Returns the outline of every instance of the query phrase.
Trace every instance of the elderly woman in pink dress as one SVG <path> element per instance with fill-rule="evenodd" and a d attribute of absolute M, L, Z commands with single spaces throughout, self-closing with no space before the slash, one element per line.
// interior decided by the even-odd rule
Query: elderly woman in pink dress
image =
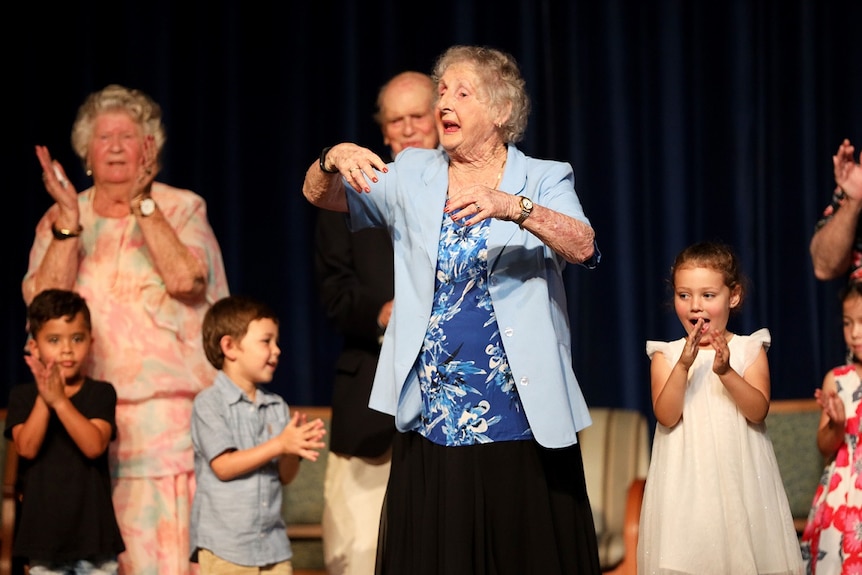
<path fill-rule="evenodd" d="M 26 304 L 45 288 L 73 289 L 83 296 L 92 310 L 93 337 L 91 377 L 112 382 L 117 389 L 117 439 L 111 446 L 116 514 L 127 549 L 120 557 L 120 572 L 126 575 L 188 574 L 191 570 L 188 535 L 190 508 L 195 486 L 190 428 L 193 397 L 212 382 L 214 374 L 202 351 L 200 329 L 204 313 L 213 302 L 229 294 L 220 247 L 208 222 L 204 200 L 195 193 L 154 181 L 165 136 L 160 107 L 145 93 L 112 84 L 90 95 L 80 108 L 72 130 L 72 146 L 93 179 L 93 186 L 78 194 L 63 169 L 44 146 L 35 146 L 46 189 L 55 201 L 38 223 L 22 290 Z"/>

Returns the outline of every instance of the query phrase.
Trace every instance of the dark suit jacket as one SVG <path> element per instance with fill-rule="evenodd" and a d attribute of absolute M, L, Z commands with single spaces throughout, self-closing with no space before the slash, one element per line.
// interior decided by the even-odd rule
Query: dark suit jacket
<path fill-rule="evenodd" d="M 394 290 L 392 245 L 386 229 L 372 228 L 352 233 L 347 226 L 346 214 L 320 209 L 316 227 L 315 256 L 315 272 L 321 300 L 327 316 L 344 339 L 344 346 L 337 361 L 332 398 L 332 420 L 329 440 L 330 450 L 338 454 L 371 457 L 379 456 L 390 446 L 395 430 L 393 417 L 368 408 L 368 403 L 380 349 L 378 338 L 381 334 L 377 324 L 377 316 L 382 305 L 393 297 Z"/>

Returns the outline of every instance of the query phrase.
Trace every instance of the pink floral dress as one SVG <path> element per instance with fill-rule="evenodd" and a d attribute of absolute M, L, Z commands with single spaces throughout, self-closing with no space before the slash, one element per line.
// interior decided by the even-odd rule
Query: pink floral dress
<path fill-rule="evenodd" d="M 97 215 L 92 208 L 93 188 L 78 194 L 80 220 L 83 230 L 79 243 L 79 269 L 74 289 L 85 298 L 91 311 L 93 337 L 90 376 L 113 384 L 119 396 L 116 409 L 117 439 L 110 445 L 111 469 L 114 481 L 113 502 L 127 551 L 119 556 L 122 575 L 184 575 L 193 571 L 189 561 L 189 533 L 190 509 L 195 487 L 190 425 L 193 397 L 212 382 L 216 373 L 202 351 L 201 330 L 202 318 L 211 304 L 229 293 L 220 247 L 207 219 L 204 200 L 192 192 L 154 182 L 151 195 L 179 237 L 206 266 L 208 271 L 206 301 L 190 305 L 171 298 L 154 266 L 135 217 L 108 218 Z M 55 218 L 53 205 L 37 225 L 25 285 L 38 268 L 52 239 L 51 223 Z"/>
<path fill-rule="evenodd" d="M 845 441 L 838 450 L 834 459 L 826 466 L 813 500 L 812 507 L 802 538 L 802 551 L 809 575 L 857 575 L 862 573 L 862 450 L 858 450 L 860 438 L 860 417 L 862 413 L 862 383 L 854 365 L 835 368 L 833 372 L 838 388 L 838 393 L 846 406 Z"/>

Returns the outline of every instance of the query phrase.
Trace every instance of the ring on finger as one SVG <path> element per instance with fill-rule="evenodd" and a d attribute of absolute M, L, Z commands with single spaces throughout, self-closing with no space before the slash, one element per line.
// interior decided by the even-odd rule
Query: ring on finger
<path fill-rule="evenodd" d="M 478 203 L 474 202 L 474 204 L 473 204 L 477 212 L 481 211 L 481 208 Z"/>

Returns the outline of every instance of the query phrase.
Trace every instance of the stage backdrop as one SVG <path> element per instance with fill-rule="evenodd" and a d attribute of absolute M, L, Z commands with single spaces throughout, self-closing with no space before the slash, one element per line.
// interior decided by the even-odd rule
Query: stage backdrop
<path fill-rule="evenodd" d="M 575 367 L 590 405 L 631 406 L 650 414 L 647 339 L 676 339 L 684 334 L 669 305 L 666 276 L 674 255 L 690 242 L 717 238 L 736 246 L 752 283 L 748 300 L 730 328 L 743 334 L 768 326 L 774 339 L 769 353 L 775 398 L 810 397 L 828 368 L 841 362 L 844 349 L 837 294 L 839 282 L 820 283 L 814 279 L 807 246 L 814 226 L 833 189 L 831 156 L 844 136 L 862 148 L 862 69 L 859 56 L 862 4 L 856 0 L 645 0 L 641 1 L 447 0 L 416 5 L 397 1 L 227 2 L 156 0 L 141 2 L 65 2 L 50 8 L 38 3 L 19 3 L 2 39 L 6 123 L 3 243 L 4 248 L 1 406 L 11 384 L 30 379 L 23 361 L 25 310 L 20 289 L 37 220 L 49 206 L 33 145 L 46 144 L 83 190 L 90 182 L 71 150 L 69 136 L 76 109 L 87 94 L 114 82 L 147 91 L 163 106 L 168 138 L 160 180 L 196 191 L 208 201 L 209 217 L 223 249 L 231 291 L 262 298 L 280 313 L 282 358 L 272 387 L 294 404 L 327 404 L 338 339 L 326 324 L 312 280 L 312 233 L 315 211 L 301 196 L 303 173 L 324 146 L 351 140 L 384 152 L 372 114 L 378 87 L 392 74 L 407 69 L 430 71 L 436 57 L 451 44 L 485 44 L 511 52 L 521 64 L 534 107 L 522 149 L 530 155 L 571 162 L 583 205 L 595 228 L 604 261 L 594 272 L 575 266 L 567 269 Z"/>

